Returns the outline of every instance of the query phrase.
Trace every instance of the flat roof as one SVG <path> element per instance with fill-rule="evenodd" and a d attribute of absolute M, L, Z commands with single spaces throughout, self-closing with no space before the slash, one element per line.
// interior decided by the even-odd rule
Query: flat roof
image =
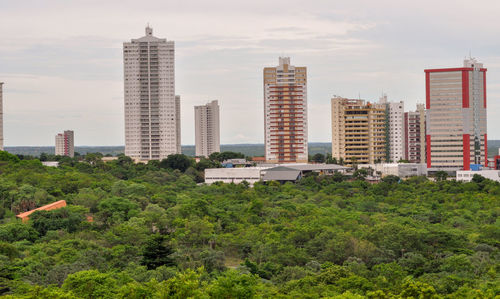
<path fill-rule="evenodd" d="M 300 175 L 301 171 L 300 170 L 282 166 L 277 167 L 273 168 L 267 170 L 263 177 L 264 182 L 265 181 L 273 181 L 271 180 L 280 181 L 294 181 L 298 179 Z"/>
<path fill-rule="evenodd" d="M 51 210 L 60 208 L 66 206 L 66 201 L 64 200 L 60 200 L 47 205 L 42 206 L 38 208 L 25 212 L 19 214 L 15 217 L 24 218 L 28 216 L 36 211 L 45 210 Z"/>

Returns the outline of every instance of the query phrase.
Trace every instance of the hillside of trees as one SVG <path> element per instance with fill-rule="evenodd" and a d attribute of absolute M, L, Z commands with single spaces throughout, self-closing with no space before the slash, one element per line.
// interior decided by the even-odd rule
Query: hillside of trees
<path fill-rule="evenodd" d="M 329 177 L 310 175 L 295 184 L 258 183 L 252 188 L 245 184 L 201 184 L 204 168 L 219 166 L 219 161 L 203 160 L 196 164 L 190 157 L 178 155 L 145 164 L 135 164 L 126 156 L 105 164 L 97 153 L 76 159 L 60 158 L 60 167 L 46 167 L 37 159 L 0 152 L 0 294 L 9 298 L 476 298 L 494 298 L 500 294 L 500 184 L 477 176 L 470 184 L 451 181 L 430 182 L 424 177 L 415 177 L 404 181 L 389 176 L 377 185 L 337 175 Z M 69 206 L 56 210 L 34 212 L 25 224 L 14 215 L 59 200 L 66 200 Z"/>

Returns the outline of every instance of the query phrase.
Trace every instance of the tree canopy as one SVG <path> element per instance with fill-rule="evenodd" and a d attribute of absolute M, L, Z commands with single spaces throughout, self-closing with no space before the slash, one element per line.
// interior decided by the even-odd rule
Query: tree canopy
<path fill-rule="evenodd" d="M 5 154 L 0 166 L 0 294 L 10 298 L 477 298 L 494 298 L 500 294 L 500 184 L 477 176 L 467 183 L 444 179 L 433 182 L 422 176 L 406 179 L 390 176 L 376 184 L 365 182 L 366 172 L 358 170 L 355 177 L 318 175 L 305 177 L 295 184 L 257 183 L 251 188 L 246 184 L 200 184 L 206 165 L 221 165 L 213 160 L 201 160 L 199 165 L 188 157 L 176 156 L 159 162 L 135 163 L 125 155 L 105 164 L 97 154 L 66 159 L 59 167 L 45 167 L 34 157 L 13 158 Z M 63 199 L 69 206 L 56 210 L 34 212 L 25 224 L 15 217 L 16 213 L 37 207 Z"/>

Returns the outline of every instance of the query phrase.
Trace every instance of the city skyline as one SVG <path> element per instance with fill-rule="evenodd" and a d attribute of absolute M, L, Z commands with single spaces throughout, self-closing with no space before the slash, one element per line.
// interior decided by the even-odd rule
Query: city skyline
<path fill-rule="evenodd" d="M 221 118 L 221 143 L 263 143 L 262 67 L 275 64 L 276 56 L 290 56 L 295 64 L 308 66 L 309 142 L 326 142 L 331 141 L 329 103 L 332 95 L 376 101 L 382 92 L 386 92 L 390 101 L 405 101 L 406 108 L 425 101 L 424 69 L 446 67 L 459 63 L 470 52 L 488 67 L 489 128 L 500 125 L 498 98 L 500 94 L 500 57 L 496 52 L 500 45 L 495 38 L 499 32 L 494 19 L 500 9 L 499 3 L 490 0 L 487 11 L 474 7 L 457 5 L 453 11 L 446 11 L 446 3 L 439 3 L 431 9 L 424 5 L 393 2 L 390 12 L 383 9 L 384 5 L 365 4 L 361 9 L 356 3 L 332 7 L 325 1 L 318 1 L 306 8 L 294 1 L 270 3 L 259 2 L 225 6 L 222 0 L 209 5 L 201 2 L 190 4 L 154 2 L 148 9 L 126 2 L 123 7 L 112 1 L 105 3 L 97 13 L 92 7 L 98 2 L 76 2 L 67 5 L 49 0 L 43 6 L 29 1 L 21 3 L 7 1 L 0 4 L 0 35 L 4 41 L 0 47 L 0 81 L 4 81 L 4 129 L 6 146 L 23 145 L 50 145 L 57 128 L 70 126 L 79 132 L 78 145 L 124 145 L 123 96 L 121 43 L 135 36 L 141 36 L 148 20 L 158 36 L 176 41 L 176 93 L 182 95 L 182 139 L 189 145 L 194 139 L 192 108 L 201 99 L 218 98 L 225 108 Z M 307 21 L 297 25 L 289 18 L 298 14 Z M 471 14 L 482 16 L 463 24 L 461 18 Z M 490 130 L 487 139 L 500 139 L 500 134 Z M 191 21 L 190 26 L 182 26 L 180 20 L 187 17 Z M 133 18 L 125 13 L 134 8 L 139 10 Z M 55 13 L 66 8 L 64 15 Z M 95 22 L 86 21 L 90 15 Z M 420 22 L 426 16 L 427 23 Z"/>

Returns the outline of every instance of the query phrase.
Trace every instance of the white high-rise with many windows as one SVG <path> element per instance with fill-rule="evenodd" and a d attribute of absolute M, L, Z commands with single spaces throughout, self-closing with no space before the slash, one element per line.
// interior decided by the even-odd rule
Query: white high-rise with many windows
<path fill-rule="evenodd" d="M 125 154 L 135 159 L 144 161 L 164 159 L 171 154 L 180 153 L 180 115 L 179 99 L 176 100 L 175 87 L 174 42 L 158 38 L 153 36 L 152 28 L 148 26 L 144 37 L 124 43 L 124 75 L 125 125 Z"/>
<path fill-rule="evenodd" d="M 219 111 L 218 101 L 215 100 L 205 105 L 194 107 L 195 117 L 195 153 L 197 157 L 203 156 L 207 157 L 214 152 L 220 152 L 220 134 Z"/>
<path fill-rule="evenodd" d="M 405 139 L 404 130 L 404 101 L 396 102 L 387 102 L 387 95 L 384 94 L 380 99 L 380 103 L 386 105 L 387 129 L 387 135 L 388 139 L 386 145 L 387 157 L 390 162 L 397 162 L 405 158 L 404 149 L 404 143 Z"/>

